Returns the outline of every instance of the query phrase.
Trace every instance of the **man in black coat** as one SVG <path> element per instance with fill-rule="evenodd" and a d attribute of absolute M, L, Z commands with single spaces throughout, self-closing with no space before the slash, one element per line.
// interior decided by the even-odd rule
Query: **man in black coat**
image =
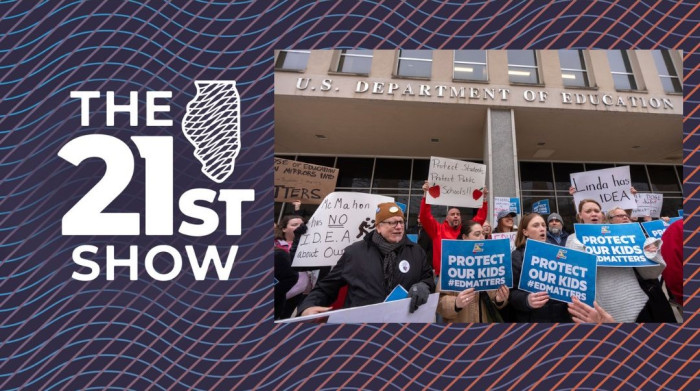
<path fill-rule="evenodd" d="M 378 205 L 376 216 L 376 230 L 372 231 L 363 239 L 347 247 L 338 262 L 327 276 L 318 282 L 316 286 L 298 308 L 301 315 L 309 315 L 328 311 L 335 300 L 341 287 L 347 285 L 348 289 L 343 308 L 382 303 L 397 285 L 402 285 L 409 293 L 411 301 L 408 311 L 412 312 L 427 301 L 428 297 L 435 289 L 432 265 L 421 247 L 407 239 L 405 235 L 405 220 L 402 210 L 394 203 L 383 203 Z"/>

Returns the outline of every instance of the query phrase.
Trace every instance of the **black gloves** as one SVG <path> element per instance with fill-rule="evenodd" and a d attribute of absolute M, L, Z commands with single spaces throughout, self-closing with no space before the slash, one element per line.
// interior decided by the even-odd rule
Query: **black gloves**
<path fill-rule="evenodd" d="M 419 282 L 411 286 L 409 290 L 408 295 L 411 299 L 409 307 L 409 312 L 412 313 L 421 305 L 426 303 L 430 294 L 429 288 L 427 284 L 423 282 Z"/>
<path fill-rule="evenodd" d="M 294 233 L 295 237 L 299 237 L 307 232 L 308 228 L 306 225 L 302 223 L 302 224 L 297 227 L 294 231 Z"/>

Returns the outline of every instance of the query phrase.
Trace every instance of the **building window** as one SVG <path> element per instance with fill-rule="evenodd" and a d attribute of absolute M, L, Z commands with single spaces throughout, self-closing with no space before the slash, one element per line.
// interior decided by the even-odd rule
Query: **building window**
<path fill-rule="evenodd" d="M 538 68 L 535 50 L 510 50 L 507 52 L 508 56 L 508 73 L 510 82 L 516 83 L 539 84 Z"/>
<path fill-rule="evenodd" d="M 372 50 L 342 50 L 340 56 L 337 70 L 338 72 L 359 74 L 368 74 L 370 73 L 372 58 Z"/>
<path fill-rule="evenodd" d="M 561 67 L 562 79 L 564 86 L 573 87 L 589 87 L 590 85 L 583 52 L 582 50 L 559 50 L 559 56 Z"/>
<path fill-rule="evenodd" d="M 523 192 L 538 191 L 553 191 L 554 187 L 553 172 L 551 163 L 535 162 L 520 162 L 521 189 Z"/>
<path fill-rule="evenodd" d="M 681 196 L 682 187 L 676 176 L 675 170 L 673 166 L 647 165 L 647 170 L 651 180 L 652 192 L 659 193 L 677 193 L 673 195 Z"/>
<path fill-rule="evenodd" d="M 399 50 L 398 66 L 397 71 L 397 75 L 403 77 L 408 77 L 431 78 L 432 51 L 428 50 Z"/>
<path fill-rule="evenodd" d="M 678 93 L 682 92 L 682 84 L 673 64 L 672 59 L 668 50 L 653 50 L 652 53 L 663 87 L 666 92 L 674 92 Z"/>
<path fill-rule="evenodd" d="M 280 70 L 286 70 L 301 71 L 305 70 L 308 62 L 310 51 L 306 50 L 284 50 L 279 52 L 275 66 L 275 69 Z"/>
<path fill-rule="evenodd" d="M 464 80 L 487 81 L 487 66 L 486 51 L 482 50 L 454 50 L 454 68 L 453 79 L 458 80 Z"/>
<path fill-rule="evenodd" d="M 377 158 L 374 171 L 372 186 L 372 188 L 390 188 L 407 189 L 410 187 L 411 167 L 411 159 L 399 159 Z"/>
<path fill-rule="evenodd" d="M 637 85 L 629 58 L 627 52 L 623 50 L 609 50 L 607 53 L 615 88 L 618 90 L 637 90 Z"/>
<path fill-rule="evenodd" d="M 337 188 L 343 188 L 364 189 L 356 191 L 364 191 L 370 188 L 374 165 L 374 158 L 369 158 L 338 157 L 335 168 L 339 168 L 339 177 L 337 183 Z"/>

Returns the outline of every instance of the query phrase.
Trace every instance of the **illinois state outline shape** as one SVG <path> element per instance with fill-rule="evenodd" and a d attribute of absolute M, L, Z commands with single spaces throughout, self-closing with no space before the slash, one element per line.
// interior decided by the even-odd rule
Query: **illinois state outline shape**
<path fill-rule="evenodd" d="M 233 173 L 235 160 L 241 148 L 240 137 L 240 103 L 235 81 L 231 80 L 214 81 L 196 80 L 195 84 L 197 91 L 196 96 L 187 104 L 186 113 L 182 122 L 182 131 L 186 137 L 195 147 L 194 155 L 202 164 L 202 171 L 208 178 L 220 184 Z"/>

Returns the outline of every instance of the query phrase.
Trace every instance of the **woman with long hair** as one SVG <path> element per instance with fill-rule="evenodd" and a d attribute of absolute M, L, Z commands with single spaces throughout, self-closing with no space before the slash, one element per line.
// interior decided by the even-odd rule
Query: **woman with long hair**
<path fill-rule="evenodd" d="M 636 268 L 628 267 L 598 267 L 596 277 L 596 302 L 618 322 L 649 322 L 660 321 L 654 314 L 654 309 L 649 298 L 642 288 L 635 273 L 635 268 L 643 280 L 656 279 L 665 267 L 665 262 L 659 254 L 660 244 L 659 240 L 652 243 L 645 243 L 644 248 L 645 256 L 658 264 L 657 266 Z M 578 209 L 577 222 L 587 224 L 602 224 L 606 222 L 600 203 L 592 199 L 585 199 L 579 202 Z M 610 224 L 630 222 L 625 211 L 620 208 L 614 208 L 609 212 Z M 566 247 L 585 252 L 585 246 L 579 241 L 574 233 L 568 237 Z"/>
<path fill-rule="evenodd" d="M 572 322 L 571 318 L 568 312 L 567 304 L 556 300 L 550 300 L 549 295 L 545 292 L 532 293 L 518 289 L 526 245 L 528 239 L 544 242 L 546 241 L 547 224 L 542 216 L 536 213 L 531 213 L 523 217 L 518 228 L 515 243 L 515 249 L 512 253 L 513 287 L 510 292 L 509 302 L 512 309 L 513 320 L 517 322 Z"/>
<path fill-rule="evenodd" d="M 514 212 L 508 211 L 500 211 L 497 216 L 497 224 L 493 232 L 496 233 L 515 232 L 514 222 L 514 218 L 518 215 Z"/>
<path fill-rule="evenodd" d="M 485 323 L 498 322 L 502 321 L 498 310 L 506 306 L 509 294 L 509 289 L 504 285 L 502 285 L 496 290 L 477 292 L 472 288 L 468 288 L 458 293 L 452 292 L 441 292 L 437 312 L 446 322 L 465 323 Z M 482 225 L 472 220 L 463 223 L 461 235 L 462 240 L 485 240 Z"/>
<path fill-rule="evenodd" d="M 297 215 L 285 215 L 275 229 L 275 234 L 274 241 L 275 247 L 281 248 L 289 252 L 294 240 L 294 230 L 304 223 L 302 217 Z"/>
<path fill-rule="evenodd" d="M 301 272 L 295 270 L 291 267 L 292 263 L 292 255 L 290 252 L 295 236 L 294 231 L 303 224 L 303 220 L 300 216 L 294 215 L 285 215 L 275 229 L 274 244 L 274 256 L 275 266 L 274 275 L 278 282 L 274 287 L 275 299 L 275 310 L 274 315 L 275 319 L 280 319 L 289 318 L 292 314 L 297 305 L 303 298 L 303 294 L 311 289 L 311 280 L 308 273 L 303 271 Z"/>
<path fill-rule="evenodd" d="M 489 221 L 487 220 L 486 219 L 482 225 L 484 236 L 485 239 L 490 239 L 492 238 L 491 233 L 492 235 L 492 227 Z"/>

